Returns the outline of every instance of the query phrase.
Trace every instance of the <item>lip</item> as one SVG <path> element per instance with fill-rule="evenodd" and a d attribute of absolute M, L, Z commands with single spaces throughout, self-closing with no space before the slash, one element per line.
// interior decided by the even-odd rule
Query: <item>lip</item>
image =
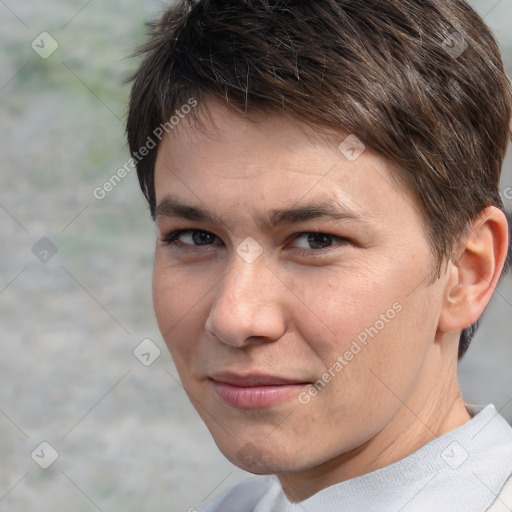
<path fill-rule="evenodd" d="M 256 409 L 267 408 L 282 402 L 298 395 L 301 389 L 310 383 L 278 376 L 254 373 L 242 375 L 231 372 L 221 372 L 215 374 L 210 377 L 214 390 L 221 399 L 229 405 L 238 409 Z"/>

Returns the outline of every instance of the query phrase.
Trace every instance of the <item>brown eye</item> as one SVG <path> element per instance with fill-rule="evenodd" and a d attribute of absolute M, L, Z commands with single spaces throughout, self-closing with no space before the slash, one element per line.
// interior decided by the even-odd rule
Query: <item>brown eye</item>
<path fill-rule="evenodd" d="M 302 249 L 308 249 L 313 250 L 324 249 L 331 246 L 340 241 L 345 241 L 342 238 L 332 235 L 324 233 L 319 233 L 316 232 L 312 233 L 303 233 L 298 235 L 295 239 L 296 247 Z"/>
<path fill-rule="evenodd" d="M 184 245 L 196 246 L 205 245 L 213 245 L 217 237 L 212 233 L 206 231 L 200 230 L 179 230 L 181 231 L 176 231 L 170 234 L 163 239 L 164 243 L 169 244 L 178 242 Z"/>

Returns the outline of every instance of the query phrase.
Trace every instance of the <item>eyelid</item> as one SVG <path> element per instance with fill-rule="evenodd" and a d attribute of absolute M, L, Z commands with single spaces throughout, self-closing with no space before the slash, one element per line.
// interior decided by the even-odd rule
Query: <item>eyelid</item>
<path fill-rule="evenodd" d="M 283 248 L 284 251 L 292 251 L 293 254 L 299 257 L 310 258 L 318 258 L 331 254 L 350 242 L 350 239 L 322 231 L 318 230 L 316 231 L 307 231 L 297 232 L 288 237 Z M 166 235 L 159 237 L 164 246 L 172 246 L 173 250 L 180 251 L 184 251 L 190 254 L 198 253 L 205 254 L 224 244 L 220 237 L 211 231 L 205 229 L 195 228 L 184 228 L 171 231 Z M 332 239 L 333 243 L 327 247 L 317 248 L 309 248 L 295 247 L 289 243 L 305 235 L 323 235 Z M 184 233 L 193 233 L 195 232 L 202 232 L 213 236 L 215 240 L 219 240 L 221 244 L 216 243 L 199 245 L 180 242 L 177 238 Z"/>
<path fill-rule="evenodd" d="M 309 255 L 312 254 L 316 254 L 318 255 L 336 250 L 340 245 L 344 245 L 349 242 L 349 238 L 343 237 L 322 231 L 303 231 L 305 232 L 296 233 L 291 236 L 288 240 L 294 241 L 302 236 L 309 235 L 322 235 L 332 239 L 333 244 L 323 248 L 315 249 L 308 249 L 296 247 L 292 247 L 290 248 L 299 252 L 301 251 L 305 254 Z"/>
<path fill-rule="evenodd" d="M 167 234 L 160 236 L 160 241 L 166 245 L 170 245 L 178 241 L 179 236 L 186 233 L 190 233 L 199 232 L 206 233 L 213 236 L 218 240 L 222 240 L 216 234 L 210 231 L 204 229 L 194 228 L 185 228 L 171 231 Z M 181 242 L 184 246 L 192 248 L 202 247 L 206 247 L 217 244 L 206 244 L 202 245 L 188 244 Z"/>

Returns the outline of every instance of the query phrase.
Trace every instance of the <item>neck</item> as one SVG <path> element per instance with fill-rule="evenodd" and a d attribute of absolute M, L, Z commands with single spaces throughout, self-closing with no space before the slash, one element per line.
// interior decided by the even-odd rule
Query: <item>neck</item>
<path fill-rule="evenodd" d="M 285 494 L 290 501 L 295 502 L 303 501 L 323 489 L 336 484 L 380 469 L 406 457 L 432 440 L 461 426 L 471 419 L 460 394 L 456 374 L 456 365 L 449 371 L 444 367 L 434 375 L 430 372 L 425 386 L 421 386 L 401 406 L 391 422 L 374 437 L 350 452 L 342 454 L 313 468 L 293 473 L 282 473 L 277 475 Z"/>

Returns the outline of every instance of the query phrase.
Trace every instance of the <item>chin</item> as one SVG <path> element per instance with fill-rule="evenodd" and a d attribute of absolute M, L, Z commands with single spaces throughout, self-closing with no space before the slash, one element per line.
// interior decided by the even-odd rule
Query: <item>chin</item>
<path fill-rule="evenodd" d="M 245 471 L 258 475 L 264 475 L 275 474 L 284 471 L 293 470 L 292 468 L 297 462 L 288 454 L 282 453 L 282 449 L 277 451 L 269 442 L 261 441 L 236 442 L 233 438 L 228 438 L 220 442 L 216 441 L 218 448 L 229 461 Z"/>
<path fill-rule="evenodd" d="M 233 442 L 233 439 L 226 439 L 224 445 L 216 443 L 220 450 L 227 459 L 235 465 L 245 471 L 258 475 L 267 475 L 299 471 L 309 467 L 308 460 L 301 460 L 300 455 L 294 450 L 288 451 L 282 446 L 276 446 L 267 439 L 239 443 Z M 240 447 L 235 451 L 235 446 Z"/>
<path fill-rule="evenodd" d="M 247 455 L 248 451 L 244 446 L 243 448 L 228 458 L 232 463 L 245 471 L 258 475 L 269 475 L 291 470 L 286 462 L 276 459 L 274 455 L 264 452 L 254 451 L 251 455 Z"/>

